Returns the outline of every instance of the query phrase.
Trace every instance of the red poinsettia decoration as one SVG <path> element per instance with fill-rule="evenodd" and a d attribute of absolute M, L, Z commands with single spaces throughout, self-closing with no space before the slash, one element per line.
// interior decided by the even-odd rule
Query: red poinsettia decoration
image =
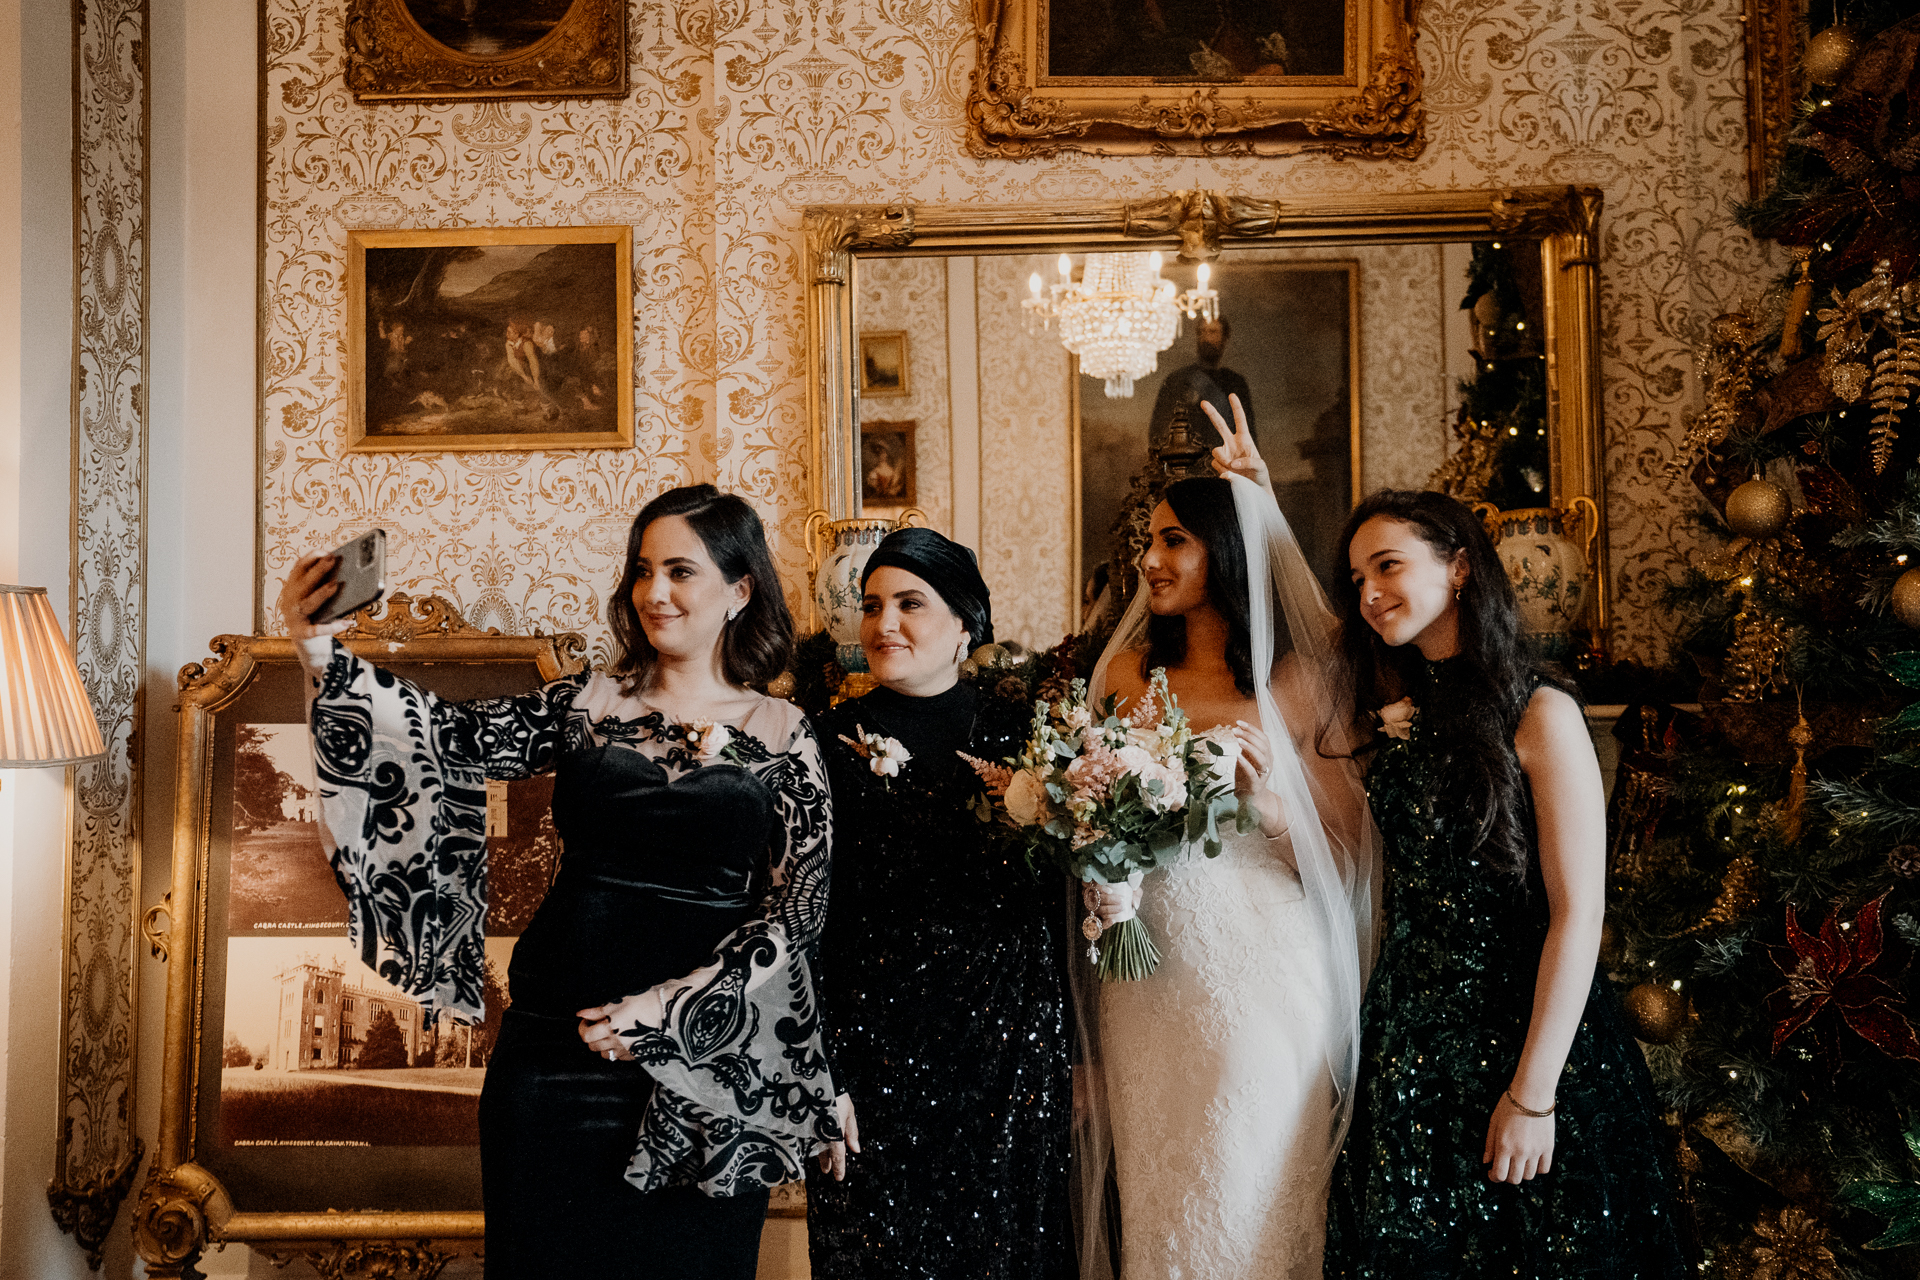
<path fill-rule="evenodd" d="M 1867 903 L 1850 923 L 1841 921 L 1838 910 L 1829 915 L 1816 936 L 1802 930 L 1791 903 L 1785 913 L 1786 936 L 1791 949 L 1775 948 L 1775 962 L 1787 979 L 1786 986 L 1775 993 L 1771 1001 L 1776 1021 L 1772 1047 L 1774 1052 L 1821 1013 L 1831 1007 L 1852 1030 L 1890 1057 L 1920 1061 L 1920 1037 L 1899 1007 L 1902 993 L 1883 971 L 1887 967 L 1881 918 L 1885 894 Z"/>

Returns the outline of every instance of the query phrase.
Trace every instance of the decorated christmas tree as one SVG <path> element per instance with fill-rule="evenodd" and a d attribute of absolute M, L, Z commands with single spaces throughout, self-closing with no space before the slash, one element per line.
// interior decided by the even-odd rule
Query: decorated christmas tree
<path fill-rule="evenodd" d="M 1638 706 L 1619 725 L 1624 751 L 1611 812 L 1611 908 L 1603 959 L 1626 986 L 1624 999 L 1668 1107 L 1704 1275 L 1758 1280 L 1914 1276 L 1920 1268 L 1920 984 L 1920 662 L 1920 342 L 1920 19 L 1911 1 L 1850 8 L 1851 25 L 1818 32 L 1807 50 L 1810 92 L 1770 191 L 1741 213 L 1751 232 L 1789 249 L 1794 267 L 1765 297 L 1714 322 L 1704 360 L 1709 398 L 1676 465 L 1710 501 L 1720 545 L 1698 560 L 1672 601 L 1690 624 L 1681 653 L 1700 675 L 1699 709 Z"/>

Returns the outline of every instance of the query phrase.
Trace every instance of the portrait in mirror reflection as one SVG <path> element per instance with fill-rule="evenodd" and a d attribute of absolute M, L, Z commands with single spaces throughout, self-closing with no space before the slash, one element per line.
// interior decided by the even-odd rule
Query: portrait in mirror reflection
<path fill-rule="evenodd" d="M 1081 581 L 1087 583 L 1119 552 L 1132 484 L 1157 452 L 1166 455 L 1176 429 L 1184 430 L 1197 467 L 1221 438 L 1200 406 L 1208 402 L 1231 423 L 1230 396 L 1240 398 L 1249 426 L 1271 470 L 1274 491 L 1312 569 L 1325 581 L 1331 578 L 1337 536 L 1355 495 L 1359 332 L 1358 317 L 1359 264 L 1351 261 L 1246 261 L 1251 255 L 1224 255 L 1215 266 L 1212 284 L 1220 293 L 1219 321 L 1186 321 L 1172 347 L 1161 353 L 1154 373 L 1135 380 L 1133 397 L 1108 398 L 1101 380 L 1081 376 L 1079 389 Z M 1175 262 L 1163 273 L 1182 290 L 1193 285 L 1193 266 Z"/>
<path fill-rule="evenodd" d="M 1233 83 L 1293 77 L 1340 77 L 1345 71 L 1347 11 L 1346 0 L 1041 0 L 1046 60 L 1044 81 L 1118 79 L 1152 83 L 1183 80 L 1201 83 Z"/>

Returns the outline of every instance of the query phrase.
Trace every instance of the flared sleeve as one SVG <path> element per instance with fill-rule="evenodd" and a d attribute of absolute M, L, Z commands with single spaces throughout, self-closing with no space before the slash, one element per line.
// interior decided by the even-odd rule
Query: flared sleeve
<path fill-rule="evenodd" d="M 466 702 L 446 701 L 334 645 L 312 693 L 310 717 L 325 847 L 348 904 L 349 937 L 368 967 L 418 1001 L 429 1021 L 443 1010 L 472 1023 L 482 1020 L 487 872 L 485 832 L 485 780 L 524 778 L 551 768 L 560 752 L 574 701 L 588 676 L 566 677 L 519 696 Z"/>
<path fill-rule="evenodd" d="M 747 768 L 764 781 L 774 797 L 778 818 L 769 853 L 768 889 L 755 916 L 720 942 L 712 962 L 686 977 L 659 986 L 664 1025 L 621 1028 L 631 1052 L 657 1084 L 627 1180 L 644 1190 L 690 1183 L 710 1195 L 801 1179 L 808 1159 L 840 1135 L 834 1105 L 835 1090 L 823 1045 L 823 1026 L 809 959 L 824 923 L 829 885 L 831 814 L 830 794 L 817 742 L 796 708 L 771 702 L 765 715 L 778 716 L 783 728 L 768 747 L 744 735 L 737 739 Z"/>

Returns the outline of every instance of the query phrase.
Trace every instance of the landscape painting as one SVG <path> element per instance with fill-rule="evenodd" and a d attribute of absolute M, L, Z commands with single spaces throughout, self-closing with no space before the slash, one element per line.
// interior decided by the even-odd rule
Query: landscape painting
<path fill-rule="evenodd" d="M 626 227 L 349 233 L 349 450 L 523 450 L 568 447 L 624 447 L 632 444 L 630 232 Z"/>

